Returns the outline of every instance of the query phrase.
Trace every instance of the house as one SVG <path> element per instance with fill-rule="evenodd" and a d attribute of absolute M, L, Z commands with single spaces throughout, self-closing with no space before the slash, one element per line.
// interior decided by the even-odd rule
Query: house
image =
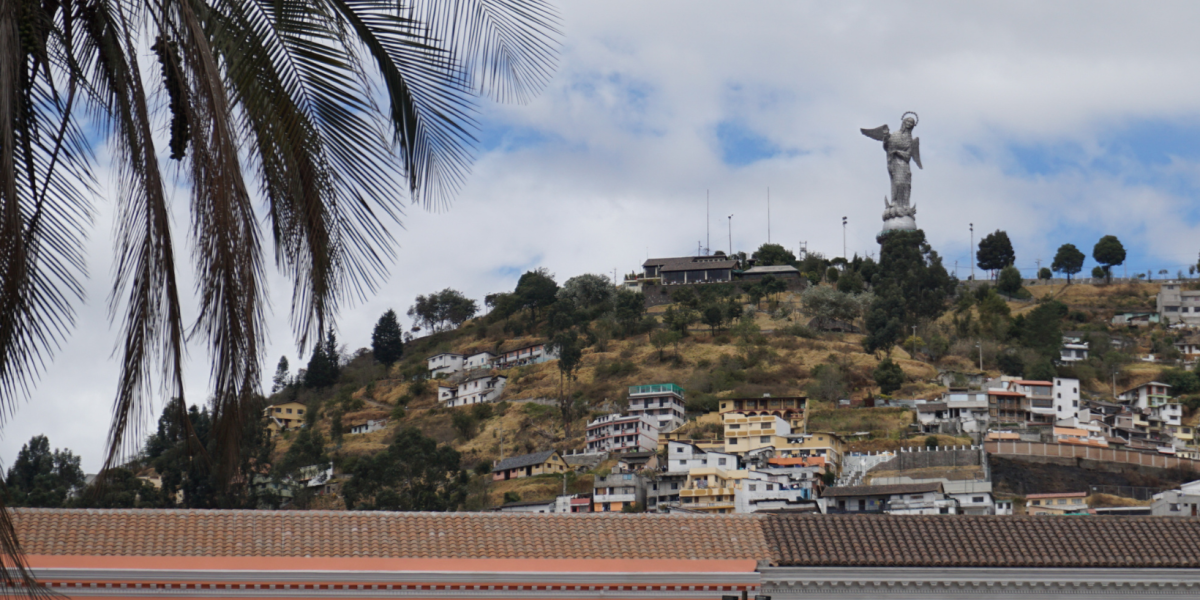
<path fill-rule="evenodd" d="M 628 407 L 625 412 L 631 415 L 645 414 L 650 416 L 656 421 L 660 432 L 667 432 L 672 431 L 684 423 L 686 410 L 683 388 L 673 383 L 654 384 L 633 386 L 628 387 Z"/>
<path fill-rule="evenodd" d="M 752 397 L 721 399 L 718 410 L 720 414 L 735 412 L 758 415 L 769 414 L 778 416 L 784 419 L 793 430 L 803 429 L 804 425 L 807 403 L 807 398 L 802 396 L 775 397 L 765 393 L 762 397 Z"/>
<path fill-rule="evenodd" d="M 488 351 L 483 351 L 466 356 L 463 362 L 463 369 L 467 370 L 486 369 L 490 369 L 495 361 L 496 355 Z"/>
<path fill-rule="evenodd" d="M 1171 385 L 1160 382 L 1152 381 L 1121 392 L 1117 395 L 1117 399 L 1141 409 L 1149 408 L 1167 403 L 1171 398 L 1170 391 Z"/>
<path fill-rule="evenodd" d="M 1200 353 L 1200 335 L 1188 335 L 1178 338 L 1174 343 L 1175 348 L 1186 358 L 1190 360 L 1195 360 Z"/>
<path fill-rule="evenodd" d="M 1087 492 L 1075 492 L 1071 493 L 1060 493 L 1030 494 L 1026 496 L 1026 513 L 1030 515 L 1049 515 L 1086 514 L 1088 510 Z"/>
<path fill-rule="evenodd" d="M 791 433 L 790 425 L 781 417 L 771 414 L 751 414 L 739 412 L 722 413 L 726 453 L 741 455 L 760 448 L 770 447 L 777 448 L 788 444 L 786 437 Z"/>
<path fill-rule="evenodd" d="M 379 431 L 385 428 L 388 420 L 385 417 L 384 419 L 372 420 L 368 420 L 364 423 L 354 425 L 350 427 L 349 434 L 364 434 Z"/>
<path fill-rule="evenodd" d="M 1088 343 L 1080 337 L 1063 335 L 1062 344 L 1060 351 L 1060 358 L 1059 362 L 1063 364 L 1070 364 L 1082 361 L 1088 359 Z"/>
<path fill-rule="evenodd" d="M 732 271 L 737 265 L 736 261 L 720 255 L 648 259 L 643 264 L 645 279 L 659 279 L 663 285 L 726 282 L 732 281 Z"/>
<path fill-rule="evenodd" d="M 481 374 L 467 379 L 456 385 L 450 384 L 439 384 L 438 391 L 438 400 L 444 407 L 457 407 L 498 401 L 508 380 L 502 375 Z"/>
<path fill-rule="evenodd" d="M 685 486 L 680 492 L 680 509 L 689 512 L 701 512 L 714 514 L 736 513 L 736 495 L 740 482 L 747 477 L 748 472 L 744 470 L 724 469 L 717 467 L 701 467 L 691 469 L 688 474 Z"/>
<path fill-rule="evenodd" d="M 1156 312 L 1127 312 L 1115 315 L 1112 319 L 1112 325 L 1117 326 L 1123 326 L 1146 327 L 1160 322 L 1160 313 Z"/>
<path fill-rule="evenodd" d="M 631 510 L 646 506 L 647 479 L 638 473 L 611 473 L 607 475 L 597 475 L 594 480 L 594 487 L 592 499 L 594 512 L 621 512 L 627 508 Z"/>
<path fill-rule="evenodd" d="M 685 474 L 693 468 L 706 467 L 718 467 L 728 469 L 737 469 L 739 464 L 737 456 L 733 454 L 701 449 L 698 445 L 688 442 L 672 441 L 667 444 L 666 472 Z"/>
<path fill-rule="evenodd" d="M 1172 324 L 1180 323 L 1192 326 L 1200 325 L 1200 290 L 1184 290 L 1180 282 L 1168 282 L 1161 285 L 1157 300 L 1157 310 L 1161 318 L 1165 319 Z"/>
<path fill-rule="evenodd" d="M 987 389 L 989 412 L 989 417 L 992 423 L 1024 423 L 1027 419 L 1022 405 L 1026 398 L 1025 394 L 1004 389 Z"/>
<path fill-rule="evenodd" d="M 786 280 L 793 279 L 797 280 L 801 278 L 801 273 L 796 267 L 789 265 L 773 265 L 769 266 L 755 266 L 742 272 L 740 278 L 746 280 L 760 280 L 768 276 Z"/>
<path fill-rule="evenodd" d="M 588 513 L 592 512 L 592 496 L 589 494 L 573 494 L 569 495 L 561 495 L 556 498 L 554 512 L 563 514 L 574 513 Z"/>
<path fill-rule="evenodd" d="M 1015 379 L 988 382 L 989 417 L 992 422 L 1007 423 L 1053 424 L 1056 419 L 1053 391 L 1054 385 L 1052 381 L 1039 381 Z"/>
<path fill-rule="evenodd" d="M 651 452 L 657 450 L 658 440 L 658 432 L 657 421 L 647 414 L 628 415 L 610 414 L 599 418 L 587 424 L 586 436 L 588 452 Z"/>
<path fill-rule="evenodd" d="M 621 472 L 636 472 L 648 470 L 657 470 L 659 465 L 657 452 L 649 451 L 651 452 L 626 452 L 618 455 L 618 461 L 614 471 Z"/>
<path fill-rule="evenodd" d="M 956 513 L 956 501 L 947 497 L 940 482 L 927 483 L 884 485 L 845 486 L 826 488 L 822 494 L 827 513 L 859 513 L 918 514 L 931 515 Z"/>
<path fill-rule="evenodd" d="M 674 472 L 658 473 L 648 484 L 646 495 L 646 508 L 648 512 L 667 512 L 680 507 L 680 490 L 686 487 L 687 471 L 682 472 Z"/>
<path fill-rule="evenodd" d="M 538 343 L 503 352 L 493 358 L 493 366 L 498 369 L 507 369 L 522 366 L 537 364 L 558 358 L 557 354 L 547 348 L 544 343 Z"/>
<path fill-rule="evenodd" d="M 919 423 L 925 432 L 934 433 L 975 433 L 985 431 L 990 420 L 988 393 L 980 390 L 969 390 L 958 388 L 953 388 L 937 402 L 927 402 L 916 405 Z"/>
<path fill-rule="evenodd" d="M 769 511 L 796 511 L 819 512 L 818 500 L 814 492 L 811 480 L 807 482 L 793 482 L 787 469 L 780 470 L 751 470 L 735 489 L 734 495 L 735 513 L 751 513 Z"/>
<path fill-rule="evenodd" d="M 1156 516 L 1193 517 L 1200 516 L 1200 480 L 1182 484 L 1179 489 L 1164 491 L 1154 495 L 1151 507 L 1151 515 Z"/>
<path fill-rule="evenodd" d="M 520 478 L 543 474 L 562 474 L 570 469 L 557 450 L 548 450 L 546 451 L 518 456 L 498 461 L 492 470 L 493 480 L 500 481 Z"/>
<path fill-rule="evenodd" d="M 1053 400 L 1054 414 L 1056 422 L 1064 420 L 1071 420 L 1070 426 L 1078 425 L 1079 420 L 1078 416 L 1081 408 L 1080 385 L 1078 379 L 1070 378 L 1054 378 L 1053 383 Z"/>
<path fill-rule="evenodd" d="M 497 512 L 508 513 L 555 513 L 556 499 L 550 500 L 543 500 L 525 501 L 509 502 L 498 507 L 492 510 Z"/>
<path fill-rule="evenodd" d="M 427 366 L 430 372 L 430 377 L 436 377 L 440 375 L 450 375 L 458 372 L 462 370 L 464 356 L 460 354 L 450 353 L 442 353 L 437 355 L 432 356 L 427 359 Z"/>
<path fill-rule="evenodd" d="M 287 402 L 282 404 L 271 405 L 263 409 L 263 414 L 270 419 L 267 425 L 269 435 L 273 436 L 280 432 L 299 428 L 303 426 L 306 406 L 298 402 Z"/>

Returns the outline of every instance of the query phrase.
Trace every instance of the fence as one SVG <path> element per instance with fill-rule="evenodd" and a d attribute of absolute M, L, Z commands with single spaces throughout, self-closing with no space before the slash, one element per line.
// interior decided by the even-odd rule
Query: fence
<path fill-rule="evenodd" d="M 1072 458 L 1122 463 L 1148 467 L 1168 469 L 1181 468 L 1200 471 L 1200 461 L 1172 456 L 1138 451 L 1047 443 L 996 441 L 987 441 L 984 446 L 989 453 L 1001 455 Z"/>

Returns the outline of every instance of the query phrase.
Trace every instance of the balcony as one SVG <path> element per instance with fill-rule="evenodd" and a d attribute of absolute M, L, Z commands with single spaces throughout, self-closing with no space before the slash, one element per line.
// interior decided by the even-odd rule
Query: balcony
<path fill-rule="evenodd" d="M 627 494 L 594 494 L 593 498 L 593 502 L 597 504 L 608 503 L 632 503 L 636 502 L 636 494 L 629 493 Z"/>

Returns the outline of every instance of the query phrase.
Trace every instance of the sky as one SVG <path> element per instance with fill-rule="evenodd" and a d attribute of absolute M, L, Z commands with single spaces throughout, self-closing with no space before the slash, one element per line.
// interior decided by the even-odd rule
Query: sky
<path fill-rule="evenodd" d="M 561 2 L 563 42 L 557 72 L 541 95 L 526 105 L 480 104 L 480 143 L 472 173 L 449 208 L 434 212 L 411 206 L 392 231 L 400 247 L 389 278 L 377 294 L 342 311 L 337 335 L 350 351 L 369 346 L 373 323 L 390 307 L 403 316 L 417 295 L 454 287 L 480 303 L 488 292 L 510 291 L 526 270 L 545 266 L 561 282 L 580 273 L 622 274 L 637 270 L 647 257 L 694 255 L 698 247 L 750 252 L 769 240 L 791 249 L 842 256 L 843 238 L 847 254 L 875 255 L 888 181 L 882 147 L 857 131 L 887 123 L 895 130 L 904 111 L 916 111 L 924 170 L 914 169 L 912 195 L 919 227 L 959 278 L 970 276 L 970 244 L 996 229 L 1007 231 L 1025 276 L 1050 263 L 1058 246 L 1071 242 L 1089 256 L 1102 235 L 1117 235 L 1129 253 L 1123 272 L 1178 272 L 1197 262 L 1200 240 L 1200 51 L 1193 25 L 1200 21 L 1200 3 L 1060 2 L 841 2 L 573 1 Z M 117 185 L 110 179 L 101 182 L 95 225 L 84 248 L 90 260 L 86 299 L 77 306 L 77 325 L 17 412 L 3 424 L 0 459 L 7 466 L 33 434 L 81 455 L 86 472 L 100 468 L 118 373 L 113 354 L 119 329 L 108 320 L 107 300 L 111 286 L 113 209 L 102 197 Z M 269 346 L 263 371 L 270 376 L 280 355 L 301 366 L 288 322 L 290 285 L 275 273 L 270 282 Z M 184 385 L 189 403 L 205 402 L 210 387 L 206 349 L 196 342 L 189 346 Z M 176 231 L 187 231 L 186 194 L 179 194 L 173 215 Z M 188 293 L 184 313 L 194 321 L 196 300 Z M 191 273 L 181 273 L 181 289 L 191 289 Z"/>

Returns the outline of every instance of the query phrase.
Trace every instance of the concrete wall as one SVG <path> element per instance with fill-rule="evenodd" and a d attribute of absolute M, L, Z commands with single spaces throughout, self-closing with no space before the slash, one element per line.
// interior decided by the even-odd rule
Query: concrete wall
<path fill-rule="evenodd" d="M 993 442 L 985 442 L 985 447 L 989 453 L 1001 455 L 1055 459 L 1047 462 L 1075 465 L 1081 460 L 1088 461 L 1129 464 L 1147 467 L 1169 469 L 1182 468 L 1200 472 L 1200 461 L 1153 453 L 1061 444 L 1022 442 Z"/>

